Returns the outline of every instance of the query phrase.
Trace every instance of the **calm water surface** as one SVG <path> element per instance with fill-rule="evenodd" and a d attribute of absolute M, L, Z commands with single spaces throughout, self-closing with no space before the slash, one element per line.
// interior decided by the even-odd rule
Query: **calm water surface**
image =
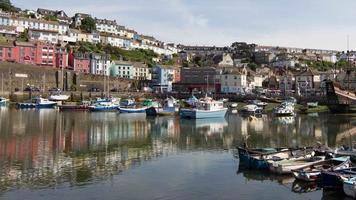
<path fill-rule="evenodd" d="M 329 114 L 307 115 L 285 118 L 274 118 L 266 115 L 261 118 L 245 118 L 238 115 L 229 115 L 224 119 L 200 120 L 183 120 L 173 117 L 151 118 L 141 115 L 107 113 L 61 112 L 54 110 L 27 110 L 23 111 L 1 108 L 0 116 L 0 199 L 52 199 L 221 199 L 345 199 L 343 195 L 324 192 L 314 185 L 307 185 L 295 182 L 293 178 L 273 176 L 267 173 L 239 169 L 239 159 L 234 157 L 236 145 L 241 145 L 246 139 L 250 147 L 266 147 L 314 145 L 317 140 L 332 147 L 342 144 L 350 144 L 355 139 L 349 136 L 350 131 L 356 124 L 356 118 L 349 115 L 333 115 Z"/>

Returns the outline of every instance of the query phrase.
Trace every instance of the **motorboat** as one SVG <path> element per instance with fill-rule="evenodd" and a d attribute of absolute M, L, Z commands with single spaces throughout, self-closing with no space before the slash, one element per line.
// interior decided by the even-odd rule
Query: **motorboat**
<path fill-rule="evenodd" d="M 168 98 L 164 100 L 163 106 L 158 107 L 152 106 L 146 109 L 146 114 L 149 116 L 161 116 L 176 115 L 174 114 L 178 113 L 179 109 L 177 101 L 173 98 Z"/>
<path fill-rule="evenodd" d="M 17 108 L 21 109 L 38 108 L 54 108 L 57 104 L 56 102 L 52 101 L 49 100 L 44 98 L 38 97 L 39 98 L 35 98 L 28 102 L 17 103 Z"/>
<path fill-rule="evenodd" d="M 241 113 L 246 114 L 262 114 L 263 112 L 263 108 L 260 107 L 254 104 L 247 104 L 249 105 L 245 105 L 240 111 Z"/>
<path fill-rule="evenodd" d="M 224 118 L 228 109 L 224 107 L 223 102 L 214 100 L 213 99 L 209 97 L 205 97 L 205 98 L 200 100 L 197 102 L 195 107 L 191 108 L 184 108 L 180 109 L 180 116 L 184 118 L 198 119 L 205 118 Z"/>

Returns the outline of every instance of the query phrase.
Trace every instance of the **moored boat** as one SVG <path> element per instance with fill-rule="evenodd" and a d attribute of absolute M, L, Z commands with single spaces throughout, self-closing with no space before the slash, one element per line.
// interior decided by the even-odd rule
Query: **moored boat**
<path fill-rule="evenodd" d="M 293 157 L 293 155 L 299 154 L 301 155 L 304 150 L 303 149 L 299 149 L 277 148 L 270 148 L 254 149 L 250 149 L 239 147 L 238 148 L 238 152 L 240 160 L 240 163 L 244 164 L 247 168 L 254 169 L 269 169 L 269 166 L 268 161 L 278 161 Z"/>
<path fill-rule="evenodd" d="M 263 112 L 263 108 L 260 107 L 254 104 L 251 104 L 244 106 L 241 110 L 240 112 L 243 114 L 262 114 Z"/>
<path fill-rule="evenodd" d="M 145 113 L 147 108 L 148 107 L 142 107 L 138 108 L 134 107 L 126 107 L 128 108 L 123 107 L 119 107 L 116 109 L 118 109 L 120 113 Z"/>
<path fill-rule="evenodd" d="M 356 197 L 356 176 L 351 176 L 353 177 L 342 177 L 343 181 L 343 190 L 346 195 L 355 199 Z"/>
<path fill-rule="evenodd" d="M 111 102 L 103 102 L 99 103 L 96 103 L 90 106 L 88 106 L 89 111 L 94 112 L 112 112 L 117 111 L 117 110 L 119 107 L 119 105 Z"/>
<path fill-rule="evenodd" d="M 158 107 L 152 106 L 146 109 L 146 114 L 149 116 L 164 116 L 175 115 L 179 110 L 179 109 L 177 105 L 177 101 L 173 98 L 168 98 L 164 100 L 163 106 L 156 106 Z"/>
<path fill-rule="evenodd" d="M 50 95 L 49 100 L 54 101 L 66 101 L 68 100 L 70 96 L 68 95 L 56 94 L 52 94 L 54 95 Z"/>
<path fill-rule="evenodd" d="M 10 100 L 3 97 L 0 97 L 0 106 L 2 106 L 6 105 L 9 101 Z"/>
<path fill-rule="evenodd" d="M 196 119 L 209 118 L 220 118 L 225 117 L 226 113 L 228 109 L 223 106 L 223 102 L 221 101 L 216 101 L 209 97 L 205 97 L 205 98 L 196 103 L 196 107 L 192 108 L 184 108 L 180 109 L 180 116 L 184 118 Z"/>
<path fill-rule="evenodd" d="M 321 161 L 325 159 L 325 157 L 323 156 L 312 156 L 312 154 L 306 154 L 300 157 L 295 156 L 289 159 L 287 159 L 279 161 L 268 161 L 270 171 L 277 174 L 291 174 L 293 170 L 310 165 L 310 164 L 314 164 Z"/>
<path fill-rule="evenodd" d="M 53 108 L 55 107 L 57 103 L 40 97 L 39 98 L 35 98 L 28 102 L 16 103 L 17 108 L 22 109 L 38 108 L 36 109 L 44 108 Z"/>
<path fill-rule="evenodd" d="M 351 161 L 350 162 L 350 157 L 337 157 L 339 158 L 335 158 L 328 160 L 321 161 L 298 169 L 292 170 L 292 172 L 295 178 L 299 180 L 308 181 L 319 181 L 321 177 L 321 173 L 324 171 L 332 171 L 336 170 L 349 168 L 353 165 Z"/>
<path fill-rule="evenodd" d="M 347 176 L 347 178 L 351 177 L 356 176 L 356 168 L 354 167 L 352 168 L 343 169 L 331 171 L 323 171 L 321 174 L 321 186 L 325 189 L 332 189 L 336 190 L 344 188 L 343 187 L 343 181 Z"/>
<path fill-rule="evenodd" d="M 280 105 L 273 109 L 273 114 L 276 116 L 293 116 L 295 114 L 294 111 L 294 104 L 290 102 L 282 102 L 281 105 Z"/>

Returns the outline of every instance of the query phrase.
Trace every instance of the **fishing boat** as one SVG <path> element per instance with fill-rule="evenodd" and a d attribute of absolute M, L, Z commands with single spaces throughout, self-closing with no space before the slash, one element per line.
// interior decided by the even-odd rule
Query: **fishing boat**
<path fill-rule="evenodd" d="M 37 109 L 44 108 L 53 108 L 55 107 L 57 103 L 53 101 L 51 101 L 47 99 L 39 97 L 40 98 L 35 98 L 28 102 L 18 103 L 16 104 L 18 109 L 22 109 L 39 108 Z"/>
<path fill-rule="evenodd" d="M 68 100 L 70 96 L 68 95 L 56 94 L 52 94 L 54 95 L 50 95 L 49 100 L 54 101 L 66 101 Z"/>
<path fill-rule="evenodd" d="M 120 102 L 120 107 L 125 108 L 132 108 L 136 107 L 136 104 L 134 99 L 125 99 Z"/>
<path fill-rule="evenodd" d="M 322 171 L 330 171 L 349 168 L 352 166 L 352 162 L 350 161 L 350 157 L 337 157 L 339 158 L 335 158 L 328 160 L 324 160 L 298 169 L 292 170 L 292 172 L 295 178 L 299 180 L 308 181 L 318 181 L 320 180 Z"/>
<path fill-rule="evenodd" d="M 244 106 L 241 110 L 240 112 L 243 114 L 262 114 L 263 112 L 263 108 L 260 107 L 254 104 L 251 104 Z"/>
<path fill-rule="evenodd" d="M 312 153 L 307 153 L 301 156 L 295 155 L 294 156 L 294 157 L 279 161 L 268 161 L 269 169 L 271 172 L 282 175 L 283 174 L 291 174 L 293 169 L 294 170 L 303 167 L 309 166 L 309 165 L 317 163 L 324 160 L 326 158 L 323 156 L 315 156 L 314 157 Z"/>
<path fill-rule="evenodd" d="M 270 148 L 254 149 L 250 149 L 239 147 L 238 148 L 238 152 L 240 160 L 240 162 L 244 164 L 247 168 L 254 169 L 269 169 L 269 166 L 268 161 L 278 161 L 293 157 L 293 155 L 295 155 L 300 153 L 304 150 L 298 149 L 294 149 L 294 150 L 286 148 Z"/>
<path fill-rule="evenodd" d="M 179 110 L 178 106 L 177 105 L 177 101 L 173 98 L 168 98 L 164 100 L 163 106 L 160 106 L 156 107 L 152 106 L 146 109 L 146 114 L 149 116 L 164 116 L 175 115 Z"/>
<path fill-rule="evenodd" d="M 0 97 L 0 106 L 2 106 L 6 105 L 9 101 L 10 100 L 3 97 Z"/>
<path fill-rule="evenodd" d="M 117 110 L 119 107 L 119 105 L 111 102 L 98 102 L 100 103 L 96 103 L 90 106 L 88 106 L 89 111 L 94 112 L 112 112 L 117 111 Z"/>
<path fill-rule="evenodd" d="M 353 176 L 349 178 L 343 177 L 342 176 L 343 182 L 343 190 L 346 195 L 353 198 L 354 200 L 356 197 L 356 176 Z"/>
<path fill-rule="evenodd" d="M 199 101 L 199 99 L 197 99 L 193 94 L 189 99 L 185 100 L 186 103 L 191 106 L 195 106 Z"/>
<path fill-rule="evenodd" d="M 290 102 L 282 102 L 280 105 L 273 109 L 273 114 L 276 116 L 293 116 L 295 114 L 294 111 L 294 104 Z"/>
<path fill-rule="evenodd" d="M 216 101 L 209 97 L 205 97 L 205 98 L 196 103 L 196 107 L 192 108 L 184 108 L 180 110 L 180 116 L 183 118 L 197 119 L 208 118 L 224 118 L 228 109 L 224 107 L 223 102 L 221 101 Z"/>
<path fill-rule="evenodd" d="M 356 169 L 355 167 L 351 167 L 353 168 L 342 169 L 331 171 L 323 171 L 321 174 L 321 186 L 325 189 L 332 189 L 336 190 L 344 188 L 343 187 L 343 181 L 345 178 L 356 177 Z"/>

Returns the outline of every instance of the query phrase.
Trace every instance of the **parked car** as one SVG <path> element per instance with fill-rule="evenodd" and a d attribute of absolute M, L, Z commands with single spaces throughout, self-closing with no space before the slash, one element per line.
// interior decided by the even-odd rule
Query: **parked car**
<path fill-rule="evenodd" d="M 36 87 L 27 87 L 23 90 L 26 92 L 32 91 L 33 92 L 40 92 L 40 89 Z"/>
<path fill-rule="evenodd" d="M 54 88 L 56 87 L 50 89 L 47 91 L 52 92 L 60 92 L 62 90 L 59 88 Z"/>
<path fill-rule="evenodd" d="M 102 91 L 98 88 L 91 88 L 87 91 L 90 92 L 100 92 Z"/>

